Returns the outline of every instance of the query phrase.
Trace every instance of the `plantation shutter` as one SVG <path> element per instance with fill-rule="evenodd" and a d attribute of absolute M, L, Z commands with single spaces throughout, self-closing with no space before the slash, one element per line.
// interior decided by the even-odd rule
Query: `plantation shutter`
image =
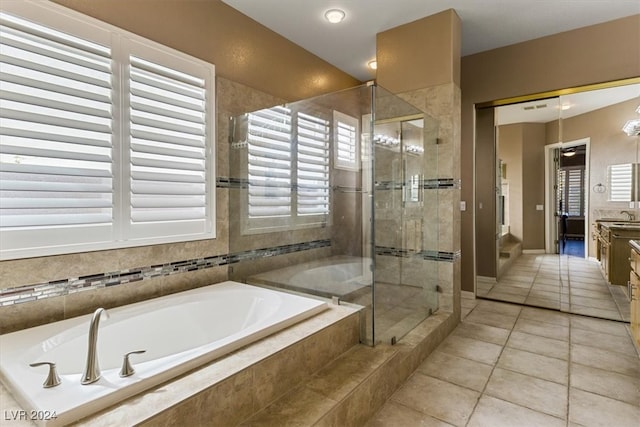
<path fill-rule="evenodd" d="M 292 199 L 291 195 L 292 181 L 292 140 L 291 136 L 292 126 L 291 110 L 285 107 L 277 106 L 248 114 L 248 134 L 247 138 L 248 154 L 248 212 L 249 218 L 282 217 L 291 215 Z"/>
<path fill-rule="evenodd" d="M 130 215 L 133 237 L 155 233 L 155 224 L 169 229 L 171 234 L 196 233 L 206 230 L 207 210 L 206 125 L 206 92 L 205 81 L 201 78 L 131 55 L 130 60 L 130 164 L 131 171 L 130 188 Z"/>
<path fill-rule="evenodd" d="M 329 140 L 330 128 L 329 121 L 303 113 L 297 113 L 297 215 L 324 215 L 329 213 Z"/>
<path fill-rule="evenodd" d="M 50 2 L 6 2 L 0 15 L 0 260 L 213 238 L 215 234 L 214 87 L 215 69 L 212 65 Z"/>
<path fill-rule="evenodd" d="M 111 52 L 108 47 L 3 13 L 0 17 L 0 160 L 0 228 L 3 232 L 3 251 L 27 246 L 34 247 L 47 245 L 109 239 L 113 220 L 112 167 L 112 143 Z M 85 226 L 85 232 L 71 234 L 58 226 Z M 23 228 L 31 228 L 33 232 L 25 232 Z"/>
<path fill-rule="evenodd" d="M 609 166 L 609 201 L 631 201 L 632 189 L 632 164 L 617 164 Z"/>
<path fill-rule="evenodd" d="M 583 183 L 584 169 L 569 169 L 567 172 L 567 192 L 566 196 L 567 204 L 567 211 L 570 216 L 584 216 L 583 208 L 584 204 L 583 202 L 584 196 Z"/>
<path fill-rule="evenodd" d="M 556 169 L 556 191 L 557 209 L 563 213 L 566 211 L 565 193 L 565 189 L 566 171 L 563 169 Z"/>
<path fill-rule="evenodd" d="M 358 170 L 359 166 L 358 143 L 358 122 L 355 118 L 339 112 L 334 111 L 334 163 L 336 168 L 351 170 Z"/>

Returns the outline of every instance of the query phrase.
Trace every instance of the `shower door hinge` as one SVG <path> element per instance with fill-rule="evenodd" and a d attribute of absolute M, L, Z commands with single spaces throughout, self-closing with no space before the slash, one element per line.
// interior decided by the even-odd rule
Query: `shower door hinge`
<path fill-rule="evenodd" d="M 436 138 L 435 142 L 437 146 L 438 145 L 442 143 L 442 139 L 440 138 Z"/>
<path fill-rule="evenodd" d="M 438 293 L 442 293 L 442 287 L 440 285 L 436 285 L 436 292 Z"/>

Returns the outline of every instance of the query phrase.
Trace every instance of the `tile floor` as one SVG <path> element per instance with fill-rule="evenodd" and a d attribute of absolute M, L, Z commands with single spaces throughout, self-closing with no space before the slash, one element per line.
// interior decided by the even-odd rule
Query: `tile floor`
<path fill-rule="evenodd" d="M 630 305 L 622 286 L 612 286 L 607 284 L 601 272 L 599 263 L 581 258 L 565 255 L 535 255 L 527 254 L 520 256 L 498 282 L 479 278 L 477 292 L 478 296 L 497 300 L 548 308 L 607 319 L 630 321 Z"/>
<path fill-rule="evenodd" d="M 579 426 L 637 427 L 640 423 L 640 358 L 631 340 L 627 325 L 623 323 L 492 301 L 462 298 L 463 321 L 395 393 L 366 427 L 399 426 L 480 426 L 484 427 Z"/>

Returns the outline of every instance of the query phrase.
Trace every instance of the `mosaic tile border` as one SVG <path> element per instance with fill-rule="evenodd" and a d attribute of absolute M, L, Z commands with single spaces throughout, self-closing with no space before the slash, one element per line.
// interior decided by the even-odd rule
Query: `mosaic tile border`
<path fill-rule="evenodd" d="M 436 178 L 432 179 L 422 180 L 419 184 L 420 188 L 427 189 L 461 189 L 461 179 L 447 178 Z M 240 178 L 218 177 L 216 181 L 216 186 L 219 188 L 225 188 L 244 189 L 248 188 L 249 181 L 245 178 Z M 376 181 L 375 186 L 375 190 L 402 190 L 404 182 L 399 181 Z M 360 188 L 352 187 L 354 188 L 348 188 L 357 191 L 361 191 Z M 334 190 L 342 188 L 338 186 L 333 188 Z M 345 186 L 343 189 L 347 189 Z M 296 187 L 295 183 L 293 186 Z"/>
<path fill-rule="evenodd" d="M 415 258 L 427 260 L 454 262 L 461 258 L 461 251 L 459 250 L 455 252 L 435 251 L 431 250 L 416 251 L 399 248 L 390 247 L 376 246 L 376 255 L 392 256 L 406 258 Z"/>
<path fill-rule="evenodd" d="M 326 239 L 247 251 L 242 252 L 174 262 L 118 271 L 84 276 L 31 285 L 19 286 L 0 290 L 0 307 L 40 300 L 53 297 L 62 296 L 79 292 L 114 286 L 153 278 L 237 263 L 243 261 L 281 255 L 331 246 L 331 241 Z"/>
<path fill-rule="evenodd" d="M 461 179 L 445 178 L 436 178 L 434 179 L 420 180 L 419 187 L 426 190 L 433 189 L 461 189 Z M 402 190 L 404 183 L 400 181 L 376 181 L 375 186 L 375 190 Z"/>

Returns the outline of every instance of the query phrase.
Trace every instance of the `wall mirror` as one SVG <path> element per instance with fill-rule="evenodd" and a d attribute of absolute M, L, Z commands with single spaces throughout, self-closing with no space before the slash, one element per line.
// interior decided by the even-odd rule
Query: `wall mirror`
<path fill-rule="evenodd" d="M 640 239 L 640 210 L 638 176 L 638 148 L 640 123 L 637 128 L 632 124 L 640 120 L 640 78 L 566 90 L 540 97 L 528 97 L 476 107 L 476 297 L 529 305 L 620 321 L 629 321 L 629 240 Z M 496 172 L 487 175 L 487 166 Z"/>

